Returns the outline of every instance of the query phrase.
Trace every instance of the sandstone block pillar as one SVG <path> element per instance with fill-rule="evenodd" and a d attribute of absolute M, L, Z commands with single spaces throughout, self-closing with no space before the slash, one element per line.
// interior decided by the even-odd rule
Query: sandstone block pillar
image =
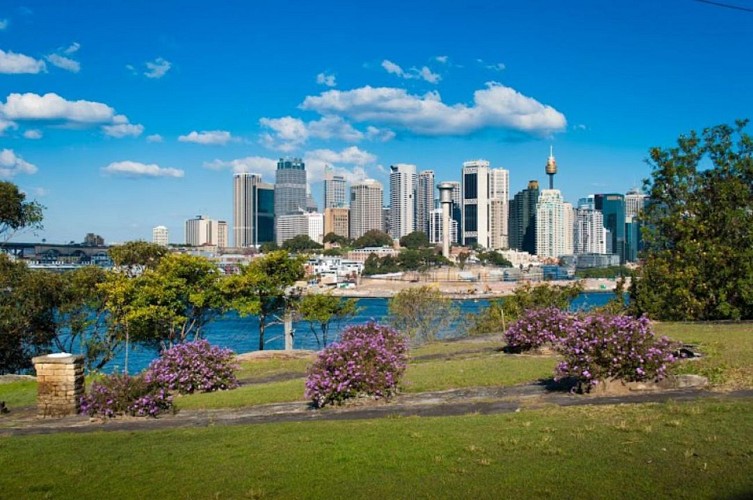
<path fill-rule="evenodd" d="M 65 353 L 57 353 L 48 355 L 36 357 L 32 360 L 37 374 L 38 390 L 37 402 L 38 410 L 38 417 L 42 418 L 51 417 L 61 417 L 78 413 L 80 397 L 84 395 L 84 356 Z"/>

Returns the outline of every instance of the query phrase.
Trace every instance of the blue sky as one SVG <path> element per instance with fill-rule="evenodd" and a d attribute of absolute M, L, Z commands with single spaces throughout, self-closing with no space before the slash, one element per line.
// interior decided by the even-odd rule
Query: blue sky
<path fill-rule="evenodd" d="M 438 180 L 459 180 L 462 161 L 483 158 L 510 171 L 512 194 L 523 188 L 530 178 L 545 182 L 544 168 L 551 143 L 560 169 L 555 182 L 569 202 L 595 192 L 624 192 L 650 174 L 645 160 L 649 146 L 671 146 L 679 134 L 753 115 L 753 11 L 753 0 L 724 0 L 736 9 L 695 0 L 629 1 L 400 1 L 361 2 L 121 1 L 4 1 L 0 6 L 0 178 L 13 181 L 46 207 L 44 232 L 21 235 L 15 240 L 81 241 L 87 232 L 99 233 L 108 243 L 150 237 L 153 225 L 168 225 L 173 243 L 183 241 L 183 221 L 198 214 L 232 222 L 232 172 L 245 170 L 259 173 L 273 183 L 276 158 L 295 155 L 306 159 L 312 193 L 320 201 L 323 166 L 326 162 L 351 179 L 373 177 L 387 185 L 389 164 L 410 163 L 436 172 Z"/>

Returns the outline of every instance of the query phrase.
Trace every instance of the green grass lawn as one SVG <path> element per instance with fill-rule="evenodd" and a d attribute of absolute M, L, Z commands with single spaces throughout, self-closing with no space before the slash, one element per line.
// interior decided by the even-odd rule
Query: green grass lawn
<path fill-rule="evenodd" d="M 0 497 L 11 498 L 472 498 L 749 498 L 753 493 L 753 399 L 728 402 L 705 400 L 696 402 L 596 407 L 548 408 L 501 415 L 433 418 L 392 418 L 358 421 L 327 421 L 132 432 L 101 432 L 90 434 L 60 434 L 0 438 Z"/>

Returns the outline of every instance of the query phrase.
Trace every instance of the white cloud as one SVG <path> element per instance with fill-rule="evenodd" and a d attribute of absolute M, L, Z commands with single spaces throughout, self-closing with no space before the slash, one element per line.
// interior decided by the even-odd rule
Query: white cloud
<path fill-rule="evenodd" d="M 395 132 L 389 129 L 382 129 L 372 126 L 367 126 L 366 136 L 369 140 L 381 142 L 386 142 L 392 139 L 396 136 Z"/>
<path fill-rule="evenodd" d="M 324 85 L 328 87 L 332 87 L 336 86 L 336 78 L 334 75 L 330 75 L 323 73 L 319 73 L 316 78 L 316 82 L 321 85 Z"/>
<path fill-rule="evenodd" d="M 260 125 L 272 131 L 262 134 L 260 142 L 266 147 L 283 152 L 291 152 L 303 146 L 309 139 L 314 138 L 326 140 L 337 139 L 349 142 L 358 142 L 364 138 L 364 134 L 355 128 L 340 116 L 329 115 L 323 117 L 319 120 L 308 122 L 289 116 L 276 119 L 270 118 L 260 118 Z"/>
<path fill-rule="evenodd" d="M 146 137 L 146 141 L 150 143 L 161 143 L 163 142 L 163 138 L 161 135 L 157 134 L 152 134 Z"/>
<path fill-rule="evenodd" d="M 144 128 L 142 124 L 118 123 L 120 124 L 106 125 L 102 127 L 106 135 L 117 138 L 129 137 L 138 137 L 143 132 Z"/>
<path fill-rule="evenodd" d="M 54 93 L 42 95 L 31 93 L 20 94 L 12 93 L 7 98 L 5 103 L 0 102 L 0 124 L 3 120 L 15 121 L 49 122 L 53 124 L 60 124 L 71 127 L 82 127 L 101 126 L 105 134 L 114 137 L 137 136 L 143 132 L 143 125 L 131 124 L 125 115 L 115 113 L 113 108 L 103 103 L 83 100 L 70 101 Z"/>
<path fill-rule="evenodd" d="M 46 56 L 46 60 L 52 64 L 57 67 L 77 74 L 80 70 L 80 64 L 79 62 L 61 55 L 55 53 Z"/>
<path fill-rule="evenodd" d="M 256 173 L 266 177 L 266 179 L 274 179 L 277 164 L 277 160 L 269 158 L 257 156 L 250 156 L 243 158 L 235 159 L 228 161 L 216 159 L 210 162 L 204 162 L 203 167 L 215 170 L 220 170 L 229 169 L 236 173 Z"/>
<path fill-rule="evenodd" d="M 69 55 L 74 53 L 78 51 L 80 48 L 80 44 L 77 42 L 73 42 L 70 46 L 63 50 L 64 53 Z"/>
<path fill-rule="evenodd" d="M 432 72 L 426 65 L 419 69 L 415 67 L 410 68 L 408 71 L 403 70 L 401 66 L 391 61 L 385 59 L 381 64 L 384 69 L 389 73 L 405 79 L 421 79 L 434 84 L 438 83 L 441 79 L 440 75 Z"/>
<path fill-rule="evenodd" d="M 444 55 L 442 56 L 437 56 L 436 55 L 435 60 L 440 63 L 445 64 L 448 62 L 448 56 Z"/>
<path fill-rule="evenodd" d="M 138 162 L 126 161 L 114 162 L 103 168 L 101 171 L 107 175 L 123 176 L 132 178 L 149 177 L 165 177 L 180 178 L 184 176 L 184 171 L 176 168 L 164 168 L 154 164 L 145 164 Z"/>
<path fill-rule="evenodd" d="M 403 89 L 386 87 L 376 88 L 368 86 L 348 91 L 330 90 L 319 95 L 307 97 L 300 107 L 305 110 L 313 110 L 325 115 L 340 115 L 358 122 L 369 122 L 402 128 L 419 135 L 467 135 L 486 128 L 504 128 L 539 135 L 544 135 L 564 129 L 566 125 L 565 116 L 551 106 L 545 105 L 510 88 L 495 82 L 488 82 L 486 88 L 475 91 L 473 105 L 459 104 L 448 105 L 442 102 L 440 94 L 435 91 L 420 95 L 412 95 Z"/>
<path fill-rule="evenodd" d="M 193 131 L 186 135 L 182 135 L 178 137 L 178 141 L 194 143 L 205 145 L 224 145 L 234 139 L 228 131 L 213 130 L 211 131 L 200 131 L 202 132 Z"/>
<path fill-rule="evenodd" d="M 68 122 L 76 124 L 94 124 L 111 123 L 115 115 L 114 109 L 106 104 L 86 100 L 69 101 L 53 93 L 48 93 L 42 96 L 32 93 L 19 94 L 14 92 L 8 96 L 5 105 L 0 104 L 0 111 L 10 120 L 43 120 Z"/>
<path fill-rule="evenodd" d="M 308 175 L 308 179 L 309 183 L 324 180 L 324 168 L 327 164 L 332 167 L 335 174 L 342 175 L 350 182 L 361 180 L 366 177 L 365 166 L 374 164 L 377 160 L 376 156 L 355 146 L 351 146 L 338 152 L 330 149 L 318 149 L 306 152 L 303 157 Z"/>
<path fill-rule="evenodd" d="M 482 65 L 487 69 L 494 71 L 500 72 L 505 70 L 507 66 L 503 63 L 488 63 L 482 59 L 481 60 L 480 58 L 475 61 Z"/>
<path fill-rule="evenodd" d="M 10 51 L 6 52 L 0 49 L 0 74 L 35 74 L 46 71 L 46 66 L 44 62 L 22 54 L 18 54 Z"/>
<path fill-rule="evenodd" d="M 161 57 L 159 57 L 153 61 L 146 62 L 147 71 L 144 72 L 144 75 L 148 78 L 158 79 L 163 77 L 171 68 L 172 64 L 168 61 Z"/>
<path fill-rule="evenodd" d="M 49 190 L 43 187 L 36 187 L 32 189 L 35 196 L 36 197 L 44 197 L 48 195 L 49 194 Z"/>
<path fill-rule="evenodd" d="M 41 139 L 43 135 L 41 131 L 37 129 L 30 129 L 25 131 L 24 130 L 23 137 L 25 138 L 34 140 Z"/>
<path fill-rule="evenodd" d="M 0 31 L 5 30 L 8 26 L 9 25 L 9 21 L 6 19 L 0 19 Z"/>
<path fill-rule="evenodd" d="M 4 118 L 2 115 L 2 105 L 0 102 L 0 136 L 2 136 L 6 130 L 14 129 L 18 128 L 17 124 Z"/>
<path fill-rule="evenodd" d="M 0 150 L 0 178 L 10 178 L 19 174 L 34 174 L 38 170 L 36 166 L 24 160 L 11 149 Z"/>

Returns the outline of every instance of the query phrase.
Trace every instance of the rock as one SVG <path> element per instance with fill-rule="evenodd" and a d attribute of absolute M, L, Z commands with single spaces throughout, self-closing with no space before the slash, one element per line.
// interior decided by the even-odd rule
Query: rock
<path fill-rule="evenodd" d="M 699 375 L 689 374 L 683 374 L 681 375 L 672 375 L 662 380 L 657 384 L 663 389 L 675 389 L 697 387 L 705 387 L 708 383 L 708 378 Z"/>

